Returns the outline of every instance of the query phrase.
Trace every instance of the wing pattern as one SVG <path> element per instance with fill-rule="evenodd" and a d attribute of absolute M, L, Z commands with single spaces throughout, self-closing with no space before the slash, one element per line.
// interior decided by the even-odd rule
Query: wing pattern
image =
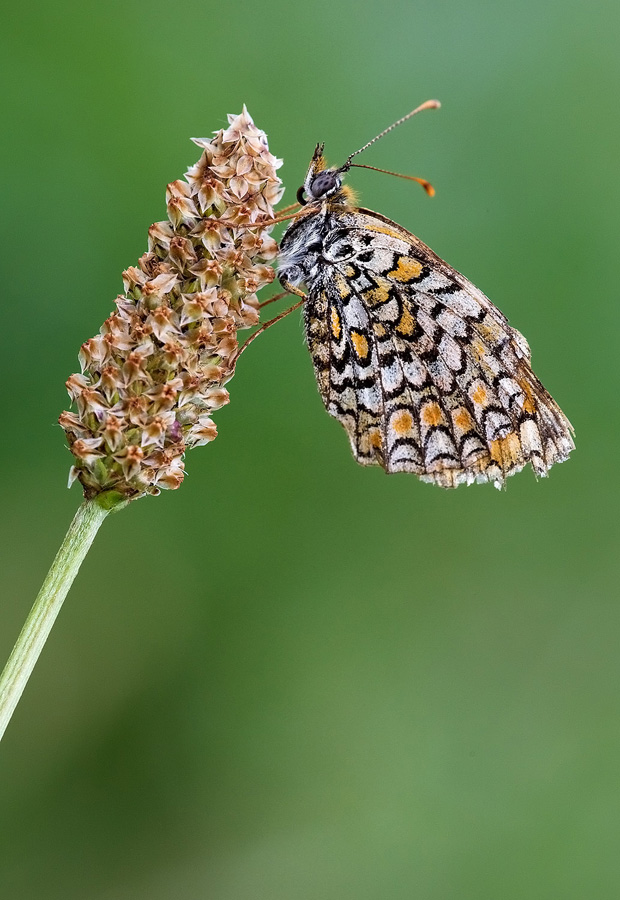
<path fill-rule="evenodd" d="M 507 477 L 530 463 L 535 473 L 544 477 L 553 463 L 565 460 L 573 448 L 571 424 L 531 370 L 528 343 L 486 296 L 405 229 L 369 210 L 356 209 L 353 215 L 343 214 L 325 238 L 320 266 L 305 305 L 306 333 L 322 398 L 329 413 L 342 423 L 349 436 L 353 454 L 362 465 L 380 465 L 388 472 L 413 472 L 423 479 L 447 488 L 477 481 L 491 481 L 500 488 Z"/>

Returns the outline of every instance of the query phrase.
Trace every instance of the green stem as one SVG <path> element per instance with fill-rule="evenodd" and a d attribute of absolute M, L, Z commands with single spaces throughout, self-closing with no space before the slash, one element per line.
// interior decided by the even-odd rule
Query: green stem
<path fill-rule="evenodd" d="M 106 502 L 106 494 L 95 499 L 84 501 L 77 512 L 24 625 L 0 679 L 0 735 L 1 739 L 32 672 L 66 596 L 91 545 L 101 524 L 116 503 Z"/>

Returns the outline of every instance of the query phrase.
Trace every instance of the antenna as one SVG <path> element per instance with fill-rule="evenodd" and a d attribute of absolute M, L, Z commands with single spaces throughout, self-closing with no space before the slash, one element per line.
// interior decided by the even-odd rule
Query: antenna
<path fill-rule="evenodd" d="M 416 182 L 422 186 L 427 194 L 432 198 L 435 194 L 435 190 L 431 183 L 424 179 L 415 176 L 399 173 L 368 165 L 360 164 L 350 164 L 350 167 L 354 167 L 365 168 L 391 175 Z"/>
<path fill-rule="evenodd" d="M 365 150 L 374 143 L 391 131 L 408 120 L 416 114 L 427 109 L 438 109 L 441 105 L 438 100 L 428 100 L 389 126 L 359 149 L 350 155 L 344 164 L 338 171 L 347 171 L 350 166 L 352 158 Z"/>

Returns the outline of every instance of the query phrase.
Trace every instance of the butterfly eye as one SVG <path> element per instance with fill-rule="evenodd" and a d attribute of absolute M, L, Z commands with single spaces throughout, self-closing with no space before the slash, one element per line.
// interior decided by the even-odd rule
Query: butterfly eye
<path fill-rule="evenodd" d="M 327 171 L 321 173 L 314 178 L 309 187 L 309 191 L 314 199 L 318 199 L 324 196 L 340 186 L 340 181 L 338 177 L 335 173 Z"/>

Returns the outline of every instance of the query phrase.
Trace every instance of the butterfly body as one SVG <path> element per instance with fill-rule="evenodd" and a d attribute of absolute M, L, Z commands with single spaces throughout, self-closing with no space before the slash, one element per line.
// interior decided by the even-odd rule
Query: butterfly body
<path fill-rule="evenodd" d="M 363 465 L 380 465 L 388 472 L 413 472 L 422 479 L 448 488 L 475 481 L 490 481 L 500 488 L 506 477 L 530 463 L 536 474 L 545 476 L 552 463 L 565 460 L 573 447 L 572 426 L 531 370 L 528 344 L 484 294 L 406 229 L 370 210 L 356 206 L 338 171 L 326 169 L 321 146 L 317 146 L 304 187 L 308 201 L 285 233 L 280 246 L 279 275 L 282 286 L 296 294 L 308 293 L 303 307 L 306 335 L 320 392 L 327 411 L 341 422 L 348 434 L 354 457 Z"/>

